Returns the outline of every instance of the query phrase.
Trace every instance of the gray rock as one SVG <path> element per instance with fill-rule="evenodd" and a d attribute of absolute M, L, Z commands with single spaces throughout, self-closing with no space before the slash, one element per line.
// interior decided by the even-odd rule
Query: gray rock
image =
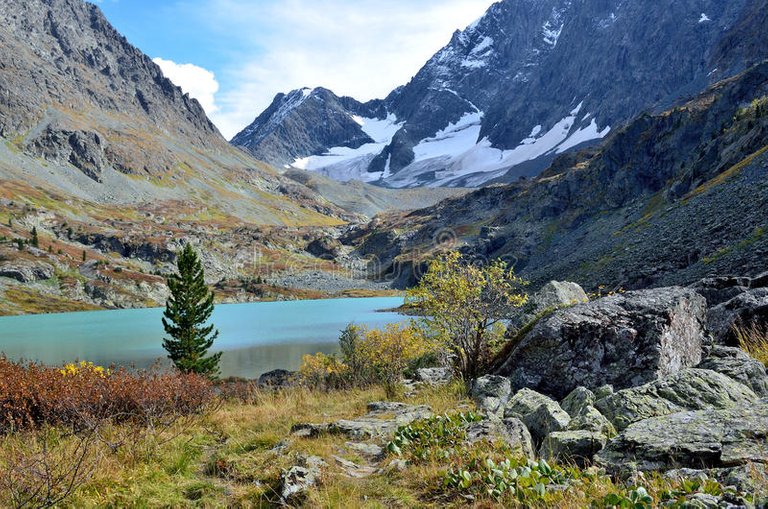
<path fill-rule="evenodd" d="M 258 384 L 260 387 L 281 388 L 286 388 L 294 385 L 295 383 L 296 373 L 294 372 L 282 369 L 277 369 L 261 375 L 258 380 Z"/>
<path fill-rule="evenodd" d="M 511 320 L 512 327 L 519 328 L 524 326 L 541 316 L 542 313 L 550 312 L 567 307 L 588 302 L 589 298 L 582 288 L 582 287 L 575 283 L 569 282 L 550 281 L 531 296 L 521 312 Z"/>
<path fill-rule="evenodd" d="M 742 277 L 731 277 L 726 276 L 722 277 L 717 277 L 705 278 L 690 286 L 695 291 L 705 297 L 709 307 L 714 307 L 727 301 L 748 290 L 751 282 L 750 278 Z"/>
<path fill-rule="evenodd" d="M 432 385 L 440 385 L 448 383 L 453 379 L 453 374 L 450 368 L 441 368 L 421 368 L 416 370 L 415 379 L 420 382 Z"/>
<path fill-rule="evenodd" d="M 596 400 L 602 399 L 611 395 L 615 392 L 613 386 L 609 384 L 606 384 L 594 390 L 595 401 Z"/>
<path fill-rule="evenodd" d="M 699 469 L 683 468 L 670 470 L 664 473 L 665 478 L 678 481 L 683 480 L 693 480 L 703 482 L 712 479 L 718 481 L 721 485 L 732 487 L 739 492 L 744 493 L 757 493 L 765 490 L 765 486 L 768 486 L 768 468 L 765 464 L 753 463 L 729 468 Z"/>
<path fill-rule="evenodd" d="M 481 441 L 497 442 L 501 442 L 510 447 L 513 452 L 527 458 L 534 459 L 534 449 L 531 435 L 524 423 L 520 419 L 514 418 L 506 418 L 502 420 L 494 416 L 479 422 L 473 423 L 468 426 L 466 431 L 467 435 L 467 443 L 474 444 Z"/>
<path fill-rule="evenodd" d="M 567 396 L 560 402 L 561 408 L 567 412 L 572 417 L 579 415 L 586 408 L 594 405 L 595 401 L 595 393 L 584 387 L 577 387 Z"/>
<path fill-rule="evenodd" d="M 526 426 L 536 442 L 541 442 L 549 433 L 565 430 L 570 422 L 570 416 L 561 408 L 557 402 L 546 396 L 529 389 L 522 389 L 511 398 L 504 411 L 504 418 L 516 417 L 520 419 Z"/>
<path fill-rule="evenodd" d="M 731 347 L 715 346 L 709 353 L 707 358 L 697 367 L 714 371 L 721 373 L 749 387 L 759 396 L 768 398 L 768 376 L 764 365 L 751 357 L 741 349 Z"/>
<path fill-rule="evenodd" d="M 763 324 L 768 323 L 768 288 L 757 288 L 739 294 L 728 301 L 713 307 L 709 311 L 707 317 L 707 326 L 717 343 L 730 346 L 738 346 L 738 341 L 733 331 L 733 326 L 749 327 L 755 324 Z"/>
<path fill-rule="evenodd" d="M 360 442 L 347 442 L 345 445 L 350 449 L 370 459 L 379 460 L 385 456 L 385 452 L 383 448 L 377 444 Z"/>
<path fill-rule="evenodd" d="M 280 494 L 283 501 L 288 502 L 304 495 L 307 491 L 318 483 L 321 473 L 321 469 L 327 465 L 323 459 L 315 456 L 302 458 L 303 467 L 298 465 L 286 470 L 281 477 L 281 490 Z"/>
<path fill-rule="evenodd" d="M 602 434 L 608 437 L 612 437 L 616 435 L 616 429 L 612 423 L 593 406 L 586 406 L 580 410 L 578 414 L 573 415 L 571 420 L 568 426 L 568 430 L 584 430 Z"/>
<path fill-rule="evenodd" d="M 752 404 L 760 398 L 749 388 L 724 375 L 709 370 L 690 368 L 645 385 L 620 391 L 609 397 L 596 402 L 597 409 L 620 430 L 635 422 L 652 417 L 667 415 L 685 410 L 721 409 Z"/>
<path fill-rule="evenodd" d="M 579 385 L 592 389 L 607 384 L 620 388 L 637 386 L 697 364 L 701 361 L 706 305 L 704 298 L 689 289 L 670 287 L 616 295 L 556 312 L 536 325 L 533 329 L 513 350 L 495 374 L 510 377 L 514 389 L 526 387 L 561 399 Z"/>
<path fill-rule="evenodd" d="M 751 405 L 743 405 L 731 408 L 681 412 L 664 416 L 650 418 L 632 424 L 611 441 L 597 456 L 597 461 L 611 472 L 617 473 L 629 468 L 644 471 L 668 470 L 674 468 L 718 468 L 745 465 L 751 462 L 763 463 L 768 462 L 768 400 L 761 400 Z"/>
<path fill-rule="evenodd" d="M 607 440 L 606 436 L 597 432 L 582 430 L 574 430 L 572 431 L 563 431 L 550 433 L 544 440 L 539 450 L 540 456 L 546 459 L 565 461 L 574 461 L 582 466 L 592 461 L 593 456 L 605 447 Z"/>
<path fill-rule="evenodd" d="M 10 278 L 22 283 L 27 283 L 48 280 L 52 278 L 55 272 L 53 266 L 44 263 L 18 260 L 20 261 L 4 262 L 0 264 L 0 277 Z"/>
<path fill-rule="evenodd" d="M 502 412 L 504 407 L 509 400 L 511 393 L 511 385 L 509 379 L 500 376 L 486 375 L 475 380 L 470 390 L 470 396 L 480 410 L 493 414 Z"/>
<path fill-rule="evenodd" d="M 692 509 L 716 509 L 721 507 L 719 498 L 713 495 L 702 493 L 696 493 L 686 497 L 686 507 Z"/>
<path fill-rule="evenodd" d="M 343 419 L 333 423 L 321 424 L 302 423 L 294 425 L 291 430 L 292 435 L 303 437 L 315 437 L 325 433 L 344 435 L 352 439 L 361 439 L 389 437 L 394 434 L 398 427 L 409 424 L 416 420 L 430 417 L 432 413 L 429 407 L 409 405 L 396 402 L 374 402 L 368 404 L 368 413 L 364 416 L 354 419 Z"/>

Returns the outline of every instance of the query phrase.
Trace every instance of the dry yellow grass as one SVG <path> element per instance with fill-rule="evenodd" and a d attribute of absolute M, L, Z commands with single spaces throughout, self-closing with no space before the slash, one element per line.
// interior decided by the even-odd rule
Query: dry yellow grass
<path fill-rule="evenodd" d="M 735 327 L 734 332 L 741 348 L 763 364 L 768 367 L 768 327 L 752 324 L 753 325 L 742 327 Z"/>

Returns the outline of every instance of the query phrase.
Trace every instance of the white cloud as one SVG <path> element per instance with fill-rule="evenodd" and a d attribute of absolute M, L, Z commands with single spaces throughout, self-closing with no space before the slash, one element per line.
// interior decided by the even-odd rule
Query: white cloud
<path fill-rule="evenodd" d="M 231 63 L 218 72 L 224 86 L 216 97 L 219 111 L 210 116 L 228 139 L 248 124 L 267 107 L 276 93 L 306 86 L 325 86 L 340 95 L 349 95 L 361 100 L 384 97 L 397 86 L 405 84 L 433 54 L 448 42 L 454 30 L 464 28 L 485 12 L 494 0 L 328 0 L 321 2 L 314 0 L 204 0 L 199 13 L 223 37 L 238 36 L 238 48 L 231 48 Z"/>
<path fill-rule="evenodd" d="M 162 69 L 164 75 L 192 97 L 198 100 L 205 111 L 210 116 L 215 115 L 219 110 L 214 97 L 219 90 L 219 84 L 213 72 L 193 64 L 179 64 L 175 62 L 157 57 L 152 60 Z"/>

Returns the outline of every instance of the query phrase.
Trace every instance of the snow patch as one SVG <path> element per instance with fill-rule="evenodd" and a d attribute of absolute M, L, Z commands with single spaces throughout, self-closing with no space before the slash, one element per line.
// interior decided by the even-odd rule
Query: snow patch
<path fill-rule="evenodd" d="M 610 131 L 610 126 L 605 127 L 601 132 L 599 129 L 596 120 L 592 118 L 591 123 L 585 127 L 576 131 L 557 147 L 556 153 L 560 154 L 571 148 L 575 147 L 581 144 L 592 140 L 605 138 Z"/>
<path fill-rule="evenodd" d="M 453 157 L 461 154 L 475 145 L 479 136 L 483 114 L 482 112 L 464 114 L 456 123 L 452 123 L 437 133 L 434 137 L 423 140 L 414 148 L 415 161 L 419 161 L 432 158 L 446 156 Z"/>
<path fill-rule="evenodd" d="M 698 21 L 698 23 L 702 23 L 707 22 L 712 20 L 704 13 L 701 13 L 701 15 Z"/>
<path fill-rule="evenodd" d="M 291 166 L 297 168 L 312 171 L 317 171 L 337 180 L 344 181 L 355 179 L 368 182 L 377 180 L 381 177 L 382 173 L 370 173 L 366 171 L 369 163 L 389 144 L 397 131 L 403 126 L 403 122 L 397 122 L 395 115 L 391 114 L 385 119 L 366 118 L 357 115 L 351 117 L 374 142 L 365 144 L 355 149 L 347 147 L 334 147 L 327 150 L 324 154 L 311 156 L 295 160 Z M 384 173 L 388 172 L 389 160 L 386 168 Z"/>
<path fill-rule="evenodd" d="M 425 175 L 434 174 L 434 181 L 429 182 L 429 186 L 454 185 L 458 183 L 473 186 L 481 185 L 505 174 L 507 170 L 522 163 L 550 154 L 559 154 L 588 141 L 604 138 L 610 131 L 610 127 L 599 129 L 596 119 L 589 113 L 583 119 L 593 117 L 589 125 L 573 131 L 577 116 L 581 110 L 584 103 L 580 103 L 569 115 L 558 122 L 549 130 L 542 134 L 542 126 L 538 125 L 533 128 L 530 135 L 513 149 L 505 150 L 494 148 L 487 138 L 477 141 L 483 114 L 467 114 L 455 124 L 451 124 L 433 137 L 422 141 L 414 150 L 415 162 L 388 178 L 388 183 L 395 187 L 412 187 L 424 183 Z"/>
<path fill-rule="evenodd" d="M 558 27 L 553 26 L 550 21 L 547 21 L 542 28 L 542 31 L 545 44 L 546 43 L 554 48 L 555 47 L 562 32 L 563 24 Z"/>

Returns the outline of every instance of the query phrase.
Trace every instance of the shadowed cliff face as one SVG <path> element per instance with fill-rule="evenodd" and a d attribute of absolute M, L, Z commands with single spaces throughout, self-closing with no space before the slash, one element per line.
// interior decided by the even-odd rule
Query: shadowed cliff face
<path fill-rule="evenodd" d="M 393 187 L 409 187 L 426 185 L 475 186 L 492 181 L 508 182 L 537 175 L 558 155 L 575 147 L 598 143 L 612 130 L 616 130 L 643 111 L 660 111 L 768 57 L 768 45 L 764 44 L 765 0 L 738 0 L 730 2 L 687 0 L 678 2 L 603 0 L 505 0 L 494 4 L 481 19 L 454 35 L 449 43 L 432 57 L 409 83 L 376 104 L 378 119 L 390 113 L 402 124 L 383 147 L 340 168 L 332 158 L 316 164 L 327 174 L 344 180 L 352 175 Z M 261 131 L 270 133 L 261 140 L 250 138 L 248 148 L 254 155 L 284 164 L 337 147 L 357 148 L 358 137 L 320 135 L 325 123 L 340 113 L 338 109 L 325 113 L 314 108 L 295 111 L 290 117 L 278 117 L 268 110 L 256 121 Z M 234 140 L 235 145 L 246 145 L 242 136 Z M 317 141 L 316 145 L 304 145 L 305 138 Z M 293 152 L 279 147 L 301 147 Z M 356 115 L 352 108 L 346 115 Z"/>
<path fill-rule="evenodd" d="M 442 236 L 474 257 L 509 259 L 524 276 L 538 283 L 553 279 L 575 280 L 591 288 L 601 284 L 631 288 L 690 282 L 709 274 L 754 273 L 764 270 L 768 244 L 766 233 L 768 202 L 768 63 L 763 63 L 736 77 L 725 80 L 689 102 L 655 115 L 642 115 L 611 136 L 602 148 L 561 157 L 540 178 L 511 185 L 490 187 L 390 221 L 409 235 L 383 242 L 375 233 L 388 227 L 380 223 L 359 234 L 360 250 L 385 253 L 384 272 L 399 274 L 401 285 L 414 281 L 414 269 Z"/>

